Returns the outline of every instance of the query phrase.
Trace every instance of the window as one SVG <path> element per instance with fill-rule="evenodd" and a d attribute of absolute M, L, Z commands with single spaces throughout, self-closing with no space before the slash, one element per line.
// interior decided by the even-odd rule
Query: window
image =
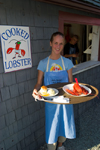
<path fill-rule="evenodd" d="M 78 43 L 78 44 L 80 51 L 80 57 L 78 58 L 78 62 L 80 63 L 85 61 L 92 60 L 96 61 L 100 60 L 99 56 L 100 50 L 99 41 L 100 19 L 96 18 L 89 17 L 75 14 L 63 12 L 59 12 L 59 31 L 63 32 L 66 36 L 66 31 L 69 24 L 70 26 L 70 34 L 77 34 L 79 35 L 79 39 L 80 39 Z"/>

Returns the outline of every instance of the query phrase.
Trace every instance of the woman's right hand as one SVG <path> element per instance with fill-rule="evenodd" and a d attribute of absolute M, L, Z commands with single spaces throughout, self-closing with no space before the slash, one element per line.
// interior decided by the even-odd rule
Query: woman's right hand
<path fill-rule="evenodd" d="M 32 95 L 35 99 L 41 99 L 42 98 L 40 94 L 39 96 L 37 89 L 34 89 Z"/>
<path fill-rule="evenodd" d="M 35 99 L 41 99 L 43 97 L 38 94 L 38 90 L 41 88 L 43 80 L 43 77 L 44 73 L 42 71 L 38 70 L 38 77 L 37 82 L 34 88 L 32 95 Z"/>

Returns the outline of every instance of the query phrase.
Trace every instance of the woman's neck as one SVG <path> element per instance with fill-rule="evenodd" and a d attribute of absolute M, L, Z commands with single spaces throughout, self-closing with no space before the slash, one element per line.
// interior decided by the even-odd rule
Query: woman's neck
<path fill-rule="evenodd" d="M 62 56 L 60 55 L 52 55 L 51 53 L 50 58 L 51 59 L 56 60 L 60 58 Z"/>

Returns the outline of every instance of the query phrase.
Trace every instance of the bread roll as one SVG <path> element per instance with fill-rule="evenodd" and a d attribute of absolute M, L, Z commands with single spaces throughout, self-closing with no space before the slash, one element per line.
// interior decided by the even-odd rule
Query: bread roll
<path fill-rule="evenodd" d="M 47 87 L 46 86 L 42 86 L 40 90 L 41 94 L 43 94 L 47 93 Z"/>

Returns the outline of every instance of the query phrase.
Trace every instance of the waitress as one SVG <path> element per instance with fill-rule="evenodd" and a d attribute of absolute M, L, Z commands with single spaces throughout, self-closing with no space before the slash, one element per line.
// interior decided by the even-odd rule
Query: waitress
<path fill-rule="evenodd" d="M 44 85 L 46 86 L 52 84 L 64 82 L 71 82 L 73 81 L 72 72 L 72 68 L 73 66 L 72 61 L 60 55 L 62 50 L 63 50 L 64 44 L 64 35 L 60 32 L 56 32 L 52 34 L 50 41 L 50 45 L 52 49 L 51 54 L 50 56 L 45 58 L 46 59 L 41 60 L 38 66 L 38 77 L 37 82 L 35 86 L 32 94 L 35 99 L 37 95 L 40 99 L 40 96 L 38 95 L 38 91 L 41 87 L 44 79 Z M 73 109 L 73 105 L 71 104 L 68 105 L 60 104 L 45 103 L 45 123 L 46 137 L 46 141 L 48 149 L 49 150 L 56 150 L 57 141 L 58 141 L 58 145 L 57 150 L 65 150 L 64 145 L 63 147 L 62 143 L 65 142 L 66 138 L 72 139 L 76 137 L 75 127 Z"/>

